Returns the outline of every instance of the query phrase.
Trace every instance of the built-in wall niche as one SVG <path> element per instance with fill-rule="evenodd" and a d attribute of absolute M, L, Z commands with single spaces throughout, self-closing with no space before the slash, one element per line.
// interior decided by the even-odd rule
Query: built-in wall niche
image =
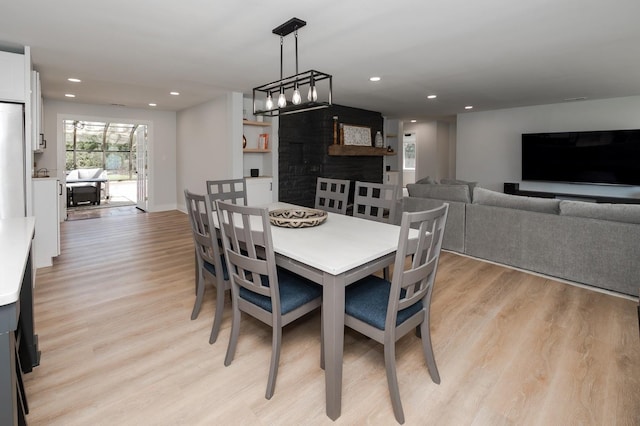
<path fill-rule="evenodd" d="M 372 136 L 378 131 L 383 132 L 383 118 L 381 113 L 337 105 L 328 108 L 283 116 L 279 117 L 279 162 L 278 166 L 279 178 L 279 200 L 309 207 L 313 207 L 315 200 L 316 179 L 320 177 L 366 181 L 383 183 L 383 155 L 372 156 L 361 155 L 355 156 L 329 156 L 329 149 L 334 143 L 334 117 L 338 117 L 336 122 L 371 128 Z"/>

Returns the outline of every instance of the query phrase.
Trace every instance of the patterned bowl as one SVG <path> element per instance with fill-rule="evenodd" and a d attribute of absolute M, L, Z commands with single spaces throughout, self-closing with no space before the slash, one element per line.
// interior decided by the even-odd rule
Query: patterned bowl
<path fill-rule="evenodd" d="M 274 210 L 269 212 L 270 220 L 271 224 L 279 227 L 296 228 L 313 227 L 321 224 L 327 219 L 327 212 L 315 209 L 299 208 L 295 208 L 291 209 L 282 209 Z"/>

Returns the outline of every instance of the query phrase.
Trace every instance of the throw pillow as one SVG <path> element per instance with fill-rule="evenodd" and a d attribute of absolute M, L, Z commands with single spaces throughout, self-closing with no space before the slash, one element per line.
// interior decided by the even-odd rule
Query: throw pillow
<path fill-rule="evenodd" d="M 455 179 L 441 179 L 440 183 L 442 184 L 446 184 L 453 185 L 458 184 L 467 185 L 469 188 L 469 192 L 472 196 L 476 186 L 478 185 L 478 182 L 467 181 Z"/>
<path fill-rule="evenodd" d="M 429 176 L 426 177 L 421 179 L 415 182 L 417 184 L 437 184 L 437 181 Z"/>
<path fill-rule="evenodd" d="M 626 204 L 592 203 L 590 202 L 563 200 L 560 203 L 560 214 L 570 216 L 605 220 L 629 223 L 636 224 L 640 224 L 640 205 Z"/>
<path fill-rule="evenodd" d="M 473 204 L 477 204 L 500 207 L 517 209 L 542 213 L 559 214 L 559 209 L 560 201 L 556 199 L 548 199 L 544 198 L 510 195 L 485 189 L 477 186 L 474 191 L 473 200 Z"/>

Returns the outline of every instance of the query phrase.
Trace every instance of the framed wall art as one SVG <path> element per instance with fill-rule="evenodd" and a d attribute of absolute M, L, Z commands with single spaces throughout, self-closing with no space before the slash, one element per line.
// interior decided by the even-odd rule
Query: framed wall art
<path fill-rule="evenodd" d="M 372 146 L 371 132 L 371 128 L 365 126 L 343 125 L 343 145 L 368 146 Z"/>

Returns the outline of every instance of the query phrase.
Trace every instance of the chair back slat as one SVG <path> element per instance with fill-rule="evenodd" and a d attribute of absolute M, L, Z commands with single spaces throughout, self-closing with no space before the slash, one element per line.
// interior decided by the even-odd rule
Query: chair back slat
<path fill-rule="evenodd" d="M 315 205 L 315 208 L 324 210 L 330 212 L 342 214 L 346 214 L 348 205 L 348 201 L 351 182 L 348 180 L 334 179 L 318 177 L 317 179 Z"/>
<path fill-rule="evenodd" d="M 442 206 L 428 211 L 420 212 L 403 212 L 398 249 L 396 255 L 385 327 L 395 327 L 397 312 L 410 306 L 421 300 L 426 307 L 430 302 L 431 294 L 437 271 L 437 268 L 448 210 L 448 203 L 444 203 Z M 412 259 L 409 267 L 405 268 L 406 257 L 411 255 Z M 412 235 L 416 230 L 418 235 Z"/>
<path fill-rule="evenodd" d="M 216 180 L 206 180 L 207 194 L 211 195 L 211 200 L 214 202 L 218 200 L 229 202 L 233 204 L 247 205 L 246 182 L 246 178 L 240 178 L 236 179 Z"/>
<path fill-rule="evenodd" d="M 397 202 L 398 186 L 395 185 L 356 181 L 354 199 L 353 216 L 360 217 L 386 223 L 391 223 L 394 219 Z"/>
<path fill-rule="evenodd" d="M 228 269 L 233 284 L 264 296 L 271 297 L 274 310 L 279 303 L 273 293 L 278 294 L 278 284 L 275 266 L 275 260 L 267 209 L 265 208 L 248 207 L 235 204 L 217 201 L 217 216 Z"/>
<path fill-rule="evenodd" d="M 184 190 L 187 211 L 189 216 L 197 256 L 199 261 L 205 261 L 215 266 L 217 271 L 221 264 L 220 256 L 221 252 L 217 242 L 217 238 L 211 235 L 212 226 L 210 221 L 211 213 L 207 207 L 205 195 L 195 194 L 186 189 Z"/>

